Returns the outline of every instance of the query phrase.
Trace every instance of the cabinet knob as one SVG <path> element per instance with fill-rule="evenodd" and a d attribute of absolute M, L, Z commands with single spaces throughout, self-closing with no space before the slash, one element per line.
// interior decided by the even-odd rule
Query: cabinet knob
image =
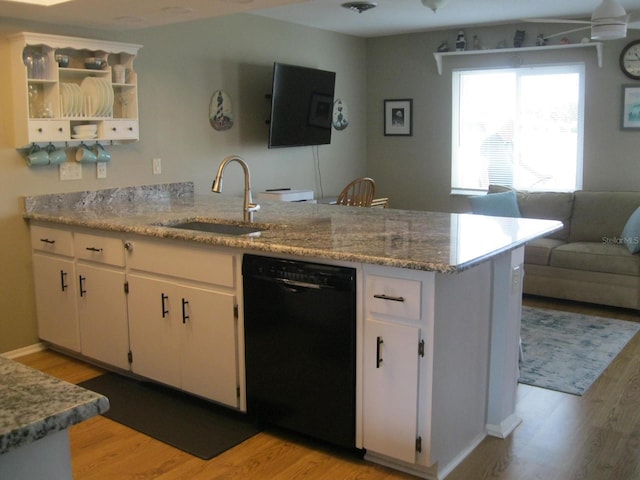
<path fill-rule="evenodd" d="M 40 133 L 44 132 L 43 131 L 43 127 L 42 129 L 41 127 L 36 130 Z"/>
<path fill-rule="evenodd" d="M 129 251 L 127 252 L 132 252 L 133 250 L 133 244 L 130 242 L 125 242 L 124 245 L 125 250 Z"/>

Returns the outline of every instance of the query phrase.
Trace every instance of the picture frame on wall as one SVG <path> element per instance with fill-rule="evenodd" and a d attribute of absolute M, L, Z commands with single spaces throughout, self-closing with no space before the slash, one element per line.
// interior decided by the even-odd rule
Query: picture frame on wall
<path fill-rule="evenodd" d="M 384 136 L 412 136 L 412 99 L 386 99 L 384 102 Z"/>
<path fill-rule="evenodd" d="M 624 130 L 640 129 L 640 86 L 632 85 L 623 85 L 622 88 L 621 124 L 621 128 Z"/>

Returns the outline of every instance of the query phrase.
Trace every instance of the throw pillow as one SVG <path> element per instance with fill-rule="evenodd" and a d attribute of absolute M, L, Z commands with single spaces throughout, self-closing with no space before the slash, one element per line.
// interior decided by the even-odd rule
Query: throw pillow
<path fill-rule="evenodd" d="M 485 195 L 468 197 L 471 205 L 472 213 L 493 216 L 514 217 L 521 217 L 517 202 L 517 197 L 514 190 L 498 193 L 493 193 Z"/>
<path fill-rule="evenodd" d="M 640 207 L 638 207 L 630 217 L 626 223 L 622 233 L 622 239 L 629 251 L 633 254 L 640 252 Z"/>

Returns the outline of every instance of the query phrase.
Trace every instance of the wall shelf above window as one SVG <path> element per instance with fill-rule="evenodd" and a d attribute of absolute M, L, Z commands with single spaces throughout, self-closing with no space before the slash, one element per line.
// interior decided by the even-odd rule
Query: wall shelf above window
<path fill-rule="evenodd" d="M 449 52 L 433 52 L 436 63 L 438 74 L 442 76 L 442 63 L 444 57 L 453 56 L 471 55 L 504 54 L 512 54 L 524 52 L 536 52 L 546 50 L 552 50 L 578 48 L 595 48 L 597 56 L 598 66 L 602 67 L 602 42 L 593 42 L 589 43 L 585 43 L 561 45 L 543 46 L 538 46 L 515 48 L 492 49 L 482 50 L 457 51 Z"/>

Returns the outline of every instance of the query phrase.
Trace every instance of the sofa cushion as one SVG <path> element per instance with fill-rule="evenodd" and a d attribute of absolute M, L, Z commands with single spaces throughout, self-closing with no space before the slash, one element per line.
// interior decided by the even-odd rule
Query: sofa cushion
<path fill-rule="evenodd" d="M 518 207 L 516 194 L 513 190 L 503 192 L 477 196 L 473 196 L 469 198 L 470 205 L 473 213 L 484 215 L 510 217 L 521 217 Z"/>
<path fill-rule="evenodd" d="M 639 206 L 629 218 L 622 232 L 621 240 L 632 254 L 640 252 L 640 208 Z"/>
<path fill-rule="evenodd" d="M 640 275 L 640 256 L 631 254 L 625 246 L 620 244 L 608 244 L 601 242 L 576 242 L 562 245 L 557 247 L 551 252 L 550 265 L 556 267 L 577 270 L 607 273 L 626 275 Z"/>
<path fill-rule="evenodd" d="M 569 237 L 569 242 L 585 242 L 616 243 L 612 240 L 619 238 L 630 216 L 640 205 L 640 192 L 601 192 L 575 191 L 574 196 L 574 204 Z"/>
<path fill-rule="evenodd" d="M 557 220 L 563 222 L 563 228 L 545 237 L 566 241 L 569 237 L 574 195 L 572 192 L 536 192 L 513 190 L 516 192 L 518 205 L 521 216 L 525 218 L 533 218 Z M 488 189 L 489 193 L 496 192 L 502 192 L 512 190 L 511 188 L 497 185 L 490 185 Z"/>
<path fill-rule="evenodd" d="M 533 239 L 525 245 L 524 258 L 524 264 L 547 265 L 548 266 L 552 250 L 557 247 L 564 244 L 565 242 L 547 237 Z"/>

